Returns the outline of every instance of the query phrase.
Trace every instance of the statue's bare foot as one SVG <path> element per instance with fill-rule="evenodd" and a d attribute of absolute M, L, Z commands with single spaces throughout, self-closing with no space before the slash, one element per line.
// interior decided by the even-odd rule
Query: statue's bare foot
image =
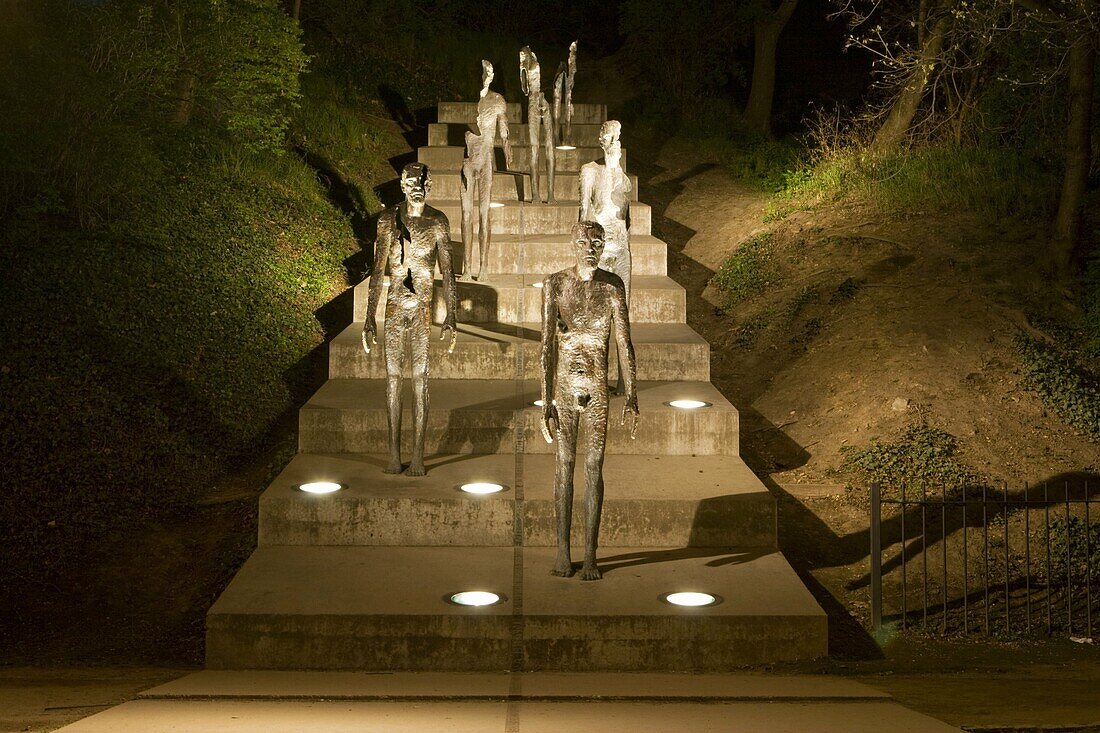
<path fill-rule="evenodd" d="M 383 469 L 383 472 L 387 474 L 399 474 L 403 472 L 403 467 L 402 463 L 398 460 L 394 461 L 392 459 L 387 467 Z"/>
<path fill-rule="evenodd" d="M 598 580 L 602 578 L 602 575 L 598 568 L 594 563 L 592 564 L 585 563 L 581 571 L 581 580 L 583 581 Z"/>
<path fill-rule="evenodd" d="M 559 561 L 550 572 L 551 575 L 559 577 L 570 577 L 574 575 L 575 570 L 571 562 L 565 562 Z"/>
<path fill-rule="evenodd" d="M 423 462 L 414 460 L 405 471 L 405 475 L 410 476 L 426 476 L 426 470 Z"/>

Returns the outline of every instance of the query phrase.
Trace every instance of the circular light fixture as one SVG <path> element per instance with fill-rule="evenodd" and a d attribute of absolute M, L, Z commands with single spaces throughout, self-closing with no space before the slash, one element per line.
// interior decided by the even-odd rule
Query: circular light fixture
<path fill-rule="evenodd" d="M 505 487 L 500 484 L 489 482 L 473 482 L 463 484 L 458 487 L 460 491 L 471 494 L 482 495 L 498 493 L 504 491 Z"/>
<path fill-rule="evenodd" d="M 452 603 L 463 606 L 472 607 L 480 607 L 492 605 L 503 602 L 504 598 L 498 594 L 485 591 L 463 591 L 450 595 L 449 599 Z"/>
<path fill-rule="evenodd" d="M 531 286 L 536 288 L 540 288 L 540 289 L 544 287 L 544 283 L 543 281 L 539 281 L 531 284 Z"/>
<path fill-rule="evenodd" d="M 691 399 L 677 399 L 666 403 L 667 405 L 681 409 L 698 409 L 712 406 L 710 403 L 703 401 Z"/>
<path fill-rule="evenodd" d="M 490 203 L 490 208 L 502 208 L 506 205 L 502 202 L 499 202 L 495 201 Z"/>
<path fill-rule="evenodd" d="M 662 600 L 670 604 L 682 607 L 703 607 L 715 605 L 721 600 L 718 597 L 708 593 L 689 591 L 669 593 L 662 596 Z"/>
<path fill-rule="evenodd" d="M 562 150 L 567 151 L 572 150 L 576 150 L 576 146 L 565 144 L 556 146 L 556 150 Z"/>
<path fill-rule="evenodd" d="M 345 488 L 342 484 L 328 481 L 319 481 L 300 484 L 297 488 L 301 491 L 313 494 L 330 494 Z"/>

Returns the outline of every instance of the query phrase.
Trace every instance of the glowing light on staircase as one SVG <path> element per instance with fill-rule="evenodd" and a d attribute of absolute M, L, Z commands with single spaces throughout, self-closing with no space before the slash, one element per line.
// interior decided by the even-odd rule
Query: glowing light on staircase
<path fill-rule="evenodd" d="M 713 605 L 718 601 L 717 597 L 708 593 L 687 591 L 685 592 L 676 592 L 667 594 L 662 597 L 665 601 L 673 605 L 685 607 L 701 607 Z"/>
<path fill-rule="evenodd" d="M 461 491 L 472 494 L 477 494 L 481 495 L 497 493 L 503 491 L 504 487 L 500 484 L 488 482 L 473 482 L 464 484 L 459 487 Z"/>
<path fill-rule="evenodd" d="M 560 145 L 556 146 L 556 150 L 562 150 L 567 151 L 572 150 L 576 150 L 576 146 L 570 145 Z"/>
<path fill-rule="evenodd" d="M 536 288 L 540 288 L 540 289 L 544 287 L 544 285 L 543 281 L 537 281 L 539 282 L 532 283 L 531 286 Z"/>
<path fill-rule="evenodd" d="M 506 205 L 502 202 L 495 202 L 495 201 L 490 203 L 490 208 L 502 208 Z"/>
<path fill-rule="evenodd" d="M 681 409 L 698 409 L 712 406 L 711 404 L 703 401 L 690 399 L 678 399 L 666 403 L 667 405 Z"/>
<path fill-rule="evenodd" d="M 484 591 L 465 591 L 456 593 L 450 596 L 451 602 L 459 605 L 477 607 L 492 605 L 501 602 L 501 596 L 495 593 Z"/>
<path fill-rule="evenodd" d="M 345 487 L 337 482 L 322 481 L 305 483 L 298 486 L 298 489 L 304 492 L 314 494 L 327 494 L 337 492 Z"/>

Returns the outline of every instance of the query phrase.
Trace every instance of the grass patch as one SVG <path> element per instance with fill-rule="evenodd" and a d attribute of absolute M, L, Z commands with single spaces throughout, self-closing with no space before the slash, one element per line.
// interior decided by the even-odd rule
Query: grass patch
<path fill-rule="evenodd" d="M 1093 441 L 1100 441 L 1100 379 L 1081 362 L 1074 353 L 1049 343 L 1021 334 L 1015 338 L 1015 345 L 1020 358 L 1025 386 L 1032 391 L 1067 424 Z"/>
<path fill-rule="evenodd" d="M 777 284 L 778 277 L 774 260 L 774 241 L 771 233 L 760 233 L 740 244 L 709 282 L 726 295 L 728 305 L 734 305 Z"/>
<path fill-rule="evenodd" d="M 882 487 L 884 494 L 898 495 L 903 486 L 907 492 L 938 492 L 945 489 L 949 492 L 959 492 L 980 483 L 977 475 L 960 460 L 957 438 L 947 432 L 924 423 L 909 425 L 896 440 L 889 442 L 874 440 L 865 447 L 846 446 L 841 449 L 843 456 L 841 470 L 847 473 L 863 487 L 876 482 Z"/>

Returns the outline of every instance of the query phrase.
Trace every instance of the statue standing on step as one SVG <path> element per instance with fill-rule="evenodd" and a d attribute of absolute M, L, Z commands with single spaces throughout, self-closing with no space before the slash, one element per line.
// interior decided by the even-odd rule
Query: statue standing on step
<path fill-rule="evenodd" d="M 553 98 L 554 141 L 563 145 L 572 146 L 571 124 L 574 111 L 572 101 L 572 94 L 576 69 L 576 52 L 577 44 L 575 40 L 569 47 L 568 61 L 560 64 L 555 76 Z"/>
<path fill-rule="evenodd" d="M 542 198 L 540 191 L 540 145 L 542 146 L 547 168 L 547 195 L 543 202 L 554 202 L 555 165 L 553 131 L 553 122 L 550 105 L 541 89 L 541 70 L 536 56 L 529 46 L 525 46 L 520 52 L 520 71 L 521 89 L 528 98 L 528 133 L 530 148 L 530 169 L 532 180 L 533 200 Z"/>
<path fill-rule="evenodd" d="M 454 349 L 456 337 L 456 286 L 452 267 L 449 223 L 445 214 L 425 203 L 431 183 L 428 167 L 421 163 L 410 163 L 403 168 L 400 181 L 405 201 L 385 210 L 379 220 L 362 341 L 368 355 L 376 343 L 376 313 L 388 262 L 390 274 L 383 329 L 388 382 L 387 389 L 390 460 L 385 473 L 401 473 L 403 469 L 400 451 L 402 404 L 401 396 L 407 336 L 412 354 L 414 437 L 412 460 L 405 474 L 411 476 L 425 476 L 424 449 L 428 409 L 428 342 L 432 316 L 435 265 L 439 265 L 446 311 L 440 340 L 450 338 L 448 353 Z"/>
<path fill-rule="evenodd" d="M 586 436 L 583 448 L 586 482 L 585 507 L 586 524 L 584 561 L 581 571 L 581 580 L 595 580 L 602 577 L 595 561 L 603 496 L 602 471 L 608 423 L 609 395 L 606 379 L 610 336 L 614 325 L 619 359 L 626 384 L 626 398 L 620 423 L 630 420 L 630 435 L 634 438 L 639 412 L 636 390 L 636 359 L 630 336 L 628 305 L 623 281 L 615 274 L 598 267 L 604 247 L 604 229 L 599 223 L 584 221 L 573 224 L 571 237 L 577 261 L 576 266 L 550 275 L 544 280 L 541 353 L 543 418 L 542 431 L 547 443 L 557 441 L 555 500 L 557 519 L 557 558 L 551 574 L 568 578 L 574 573 L 570 551 L 574 470 L 577 457 L 578 428 L 583 419 Z"/>
<path fill-rule="evenodd" d="M 604 163 L 590 162 L 583 165 L 580 172 L 580 220 L 585 221 L 595 221 L 602 225 L 605 235 L 605 244 L 599 268 L 617 274 L 623 283 L 626 295 L 629 302 L 631 278 L 631 260 L 628 219 L 631 184 L 630 179 L 621 166 L 620 122 L 610 119 L 601 126 L 599 141 L 604 153 Z M 624 392 L 623 376 L 620 361 L 619 378 L 614 394 L 620 395 Z"/>
<path fill-rule="evenodd" d="M 488 60 L 482 60 L 482 87 L 477 108 L 477 120 L 478 134 L 468 130 L 465 134 L 466 154 L 461 173 L 461 207 L 464 256 L 463 279 L 472 275 L 473 227 L 473 204 L 475 186 L 478 194 L 479 223 L 478 242 L 481 263 L 473 280 L 478 280 L 483 276 L 487 263 L 491 236 L 490 209 L 494 168 L 494 145 L 498 129 L 503 144 L 506 166 L 510 169 L 512 165 L 512 155 L 507 118 L 507 106 L 503 96 L 489 88 L 494 78 L 494 68 Z"/>

